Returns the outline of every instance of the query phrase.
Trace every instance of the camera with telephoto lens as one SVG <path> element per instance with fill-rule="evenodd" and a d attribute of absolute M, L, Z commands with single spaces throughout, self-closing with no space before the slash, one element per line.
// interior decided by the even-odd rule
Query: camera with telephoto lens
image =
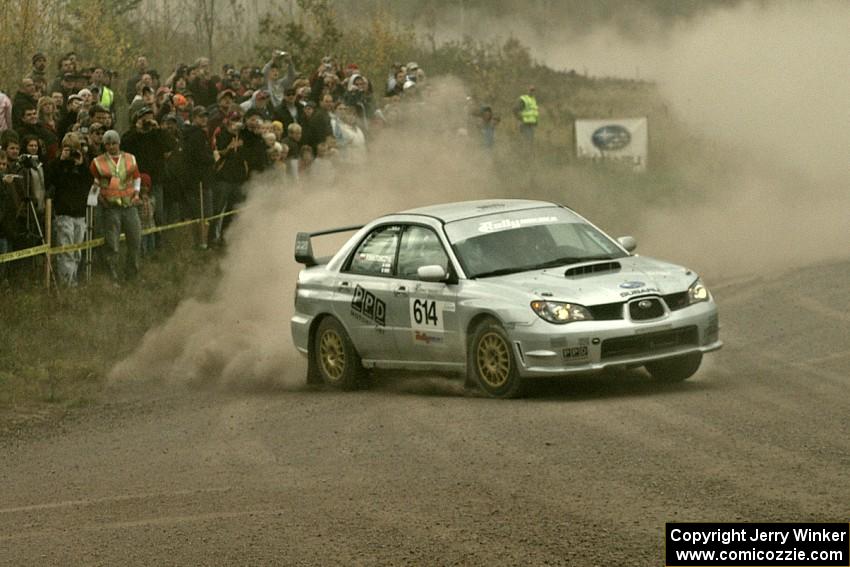
<path fill-rule="evenodd" d="M 70 155 L 71 160 L 76 160 L 81 159 L 82 155 L 80 151 L 78 150 L 71 150 Z"/>
<path fill-rule="evenodd" d="M 17 161 L 20 168 L 36 169 L 40 166 L 40 162 L 37 155 L 27 154 L 21 154 Z"/>
<path fill-rule="evenodd" d="M 143 120 L 141 125 L 141 129 L 143 132 L 147 132 L 153 129 L 154 125 L 154 121 L 150 119 L 147 119 Z"/>

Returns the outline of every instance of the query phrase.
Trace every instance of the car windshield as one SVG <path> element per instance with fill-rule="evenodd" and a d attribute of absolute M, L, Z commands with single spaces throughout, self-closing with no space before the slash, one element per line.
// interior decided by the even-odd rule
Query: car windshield
<path fill-rule="evenodd" d="M 472 278 L 501 275 L 537 269 L 558 267 L 588 261 L 618 258 L 628 256 L 612 239 L 567 209 L 548 207 L 499 213 L 451 222 L 445 225 L 446 232 L 468 277 Z"/>

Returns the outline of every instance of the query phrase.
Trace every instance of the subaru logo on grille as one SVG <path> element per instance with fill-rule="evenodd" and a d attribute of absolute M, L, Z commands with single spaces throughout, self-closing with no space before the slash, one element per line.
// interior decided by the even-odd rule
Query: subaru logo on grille
<path fill-rule="evenodd" d="M 642 300 L 638 303 L 638 307 L 642 309 L 650 309 L 652 306 L 652 302 L 649 300 Z"/>
<path fill-rule="evenodd" d="M 636 281 L 628 281 L 620 284 L 619 287 L 626 289 L 635 289 L 645 286 L 644 282 Z"/>

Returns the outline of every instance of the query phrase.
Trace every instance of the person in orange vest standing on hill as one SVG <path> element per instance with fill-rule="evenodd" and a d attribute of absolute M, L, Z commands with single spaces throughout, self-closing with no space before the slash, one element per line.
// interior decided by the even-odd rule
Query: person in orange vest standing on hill
<path fill-rule="evenodd" d="M 137 277 L 139 270 L 139 260 L 141 241 L 141 224 L 136 205 L 140 203 L 141 177 L 135 158 L 132 154 L 120 151 L 120 136 L 116 130 L 109 130 L 102 136 L 105 152 L 92 160 L 90 168 L 95 181 L 91 191 L 97 195 L 97 203 L 102 210 L 101 216 L 106 244 L 106 262 L 113 281 L 117 284 L 119 280 L 118 262 L 120 235 L 123 229 L 126 236 L 127 247 L 126 262 L 126 279 L 131 280 Z"/>

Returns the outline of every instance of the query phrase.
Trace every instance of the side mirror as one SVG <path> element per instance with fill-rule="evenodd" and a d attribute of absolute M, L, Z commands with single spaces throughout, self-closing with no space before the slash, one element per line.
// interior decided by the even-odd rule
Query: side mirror
<path fill-rule="evenodd" d="M 637 247 L 637 242 L 635 238 L 631 236 L 622 236 L 617 239 L 618 243 L 627 251 L 632 254 Z"/>
<path fill-rule="evenodd" d="M 428 282 L 444 282 L 448 280 L 448 275 L 444 267 L 440 265 L 425 265 L 427 266 L 422 266 L 417 269 L 417 274 L 420 280 Z"/>

